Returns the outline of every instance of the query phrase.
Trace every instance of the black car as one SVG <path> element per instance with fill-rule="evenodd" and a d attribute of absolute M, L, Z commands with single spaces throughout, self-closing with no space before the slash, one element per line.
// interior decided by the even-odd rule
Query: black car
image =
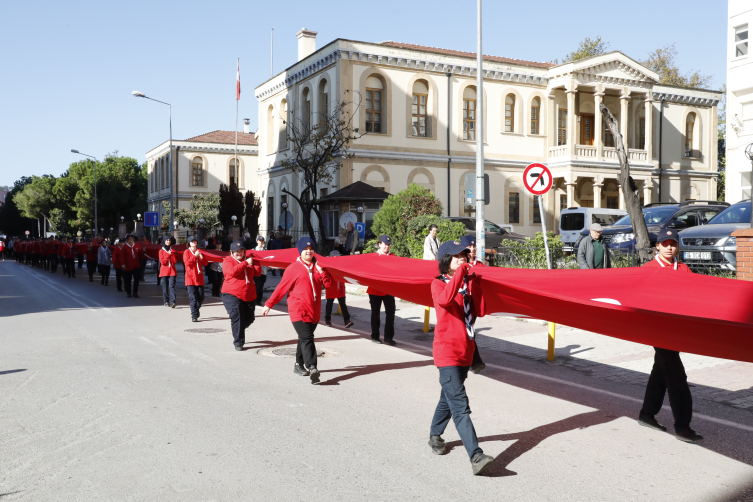
<path fill-rule="evenodd" d="M 507 240 L 511 240 L 523 242 L 529 238 L 524 235 L 509 231 L 501 226 L 485 219 L 485 232 L 486 248 L 491 249 L 497 248 L 501 246 L 503 241 Z M 476 219 L 471 217 L 446 217 L 446 219 L 464 224 L 468 235 L 476 236 Z"/>
<path fill-rule="evenodd" d="M 642 209 L 649 233 L 651 247 L 655 246 L 657 236 L 663 229 L 672 228 L 678 231 L 706 224 L 715 216 L 731 205 L 727 202 L 711 201 L 686 201 L 681 203 L 654 203 L 646 205 Z M 635 252 L 636 239 L 629 215 L 625 215 L 610 226 L 603 229 L 602 238 L 611 250 L 626 253 Z M 589 234 L 590 230 L 585 228 L 581 233 L 575 247 L 577 248 L 582 238 Z"/>

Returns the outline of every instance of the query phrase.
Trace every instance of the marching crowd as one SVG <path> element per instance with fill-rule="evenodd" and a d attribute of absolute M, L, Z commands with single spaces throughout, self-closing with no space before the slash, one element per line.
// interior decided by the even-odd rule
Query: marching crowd
<path fill-rule="evenodd" d="M 437 321 L 434 329 L 433 358 L 438 369 L 441 392 L 430 427 L 429 446 L 436 455 L 446 454 L 446 446 L 442 436 L 451 418 L 470 458 L 473 474 L 482 474 L 495 460 L 482 452 L 470 416 L 471 410 L 464 384 L 469 372 L 478 373 L 485 368 L 475 341 L 475 321 L 484 314 L 480 306 L 480 278 L 472 269 L 485 266 L 476 256 L 476 244 L 473 236 L 465 236 L 459 241 L 440 242 L 433 224 L 424 244 L 424 259 L 437 261 L 437 275 L 430 285 Z M 254 243 L 246 233 L 246 239 L 230 243 L 225 235 L 220 246 L 230 254 L 220 263 L 210 266 L 195 237 L 188 237 L 188 247 L 182 254 L 183 271 L 189 298 L 192 322 L 198 321 L 204 298 L 204 273 L 209 269 L 216 274 L 221 271 L 222 281 L 210 274 L 214 287 L 221 283 L 221 299 L 230 319 L 235 349 L 241 352 L 246 341 L 246 331 L 255 320 L 255 307 L 261 305 L 267 270 L 245 252 L 265 250 L 264 238 L 260 236 Z M 291 323 L 298 337 L 294 374 L 309 377 L 314 385 L 320 381 L 314 335 L 321 316 L 322 290 L 326 299 L 325 324 L 330 327 L 334 300 L 339 300 L 346 329 L 353 326 L 346 304 L 344 284 L 333 279 L 328 271 L 316 262 L 316 243 L 307 236 L 297 242 L 298 258 L 284 270 L 282 278 L 261 312 L 265 317 L 285 296 Z M 64 276 L 75 277 L 75 255 L 86 262 L 90 281 L 98 269 L 102 285 L 107 286 L 111 268 L 115 270 L 118 291 L 123 284 L 128 297 L 138 298 L 138 288 L 146 260 L 142 248 L 135 245 L 136 237 L 130 234 L 124 239 L 115 241 L 113 246 L 99 235 L 77 251 L 71 239 L 14 240 L 6 248 L 0 240 L 0 254 L 13 256 L 17 261 L 56 273 L 57 264 L 62 264 Z M 678 352 L 656 347 L 655 360 L 638 420 L 641 425 L 663 431 L 667 430 L 655 419 L 668 392 L 678 440 L 697 442 L 704 439 L 691 428 L 692 400 L 683 365 Z M 367 291 L 371 308 L 371 341 L 394 346 L 395 298 L 370 286 Z M 159 255 L 159 277 L 162 285 L 164 306 L 175 308 L 178 253 L 170 236 L 163 239 Z M 644 266 L 659 268 L 667 272 L 691 272 L 686 265 L 678 263 L 679 238 L 676 231 L 670 229 L 658 237 L 656 258 Z M 378 239 L 377 261 L 396 256 L 389 251 L 392 241 L 387 234 Z M 386 312 L 384 336 L 380 337 L 380 312 L 383 304 Z M 347 240 L 346 255 L 357 246 Z M 340 256 L 338 250 L 329 256 Z"/>

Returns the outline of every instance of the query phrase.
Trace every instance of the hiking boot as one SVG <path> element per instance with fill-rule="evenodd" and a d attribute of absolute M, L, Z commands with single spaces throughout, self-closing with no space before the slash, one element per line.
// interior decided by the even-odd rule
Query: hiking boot
<path fill-rule="evenodd" d="M 294 373 L 301 376 L 308 376 L 308 371 L 302 366 L 297 363 L 295 363 L 294 368 Z"/>
<path fill-rule="evenodd" d="M 431 448 L 433 453 L 437 455 L 442 455 L 446 454 L 446 445 L 444 441 L 441 436 L 437 435 L 431 435 L 428 443 Z"/>
<path fill-rule="evenodd" d="M 639 425 L 653 429 L 663 432 L 667 432 L 667 428 L 659 423 L 654 417 L 640 414 L 638 420 Z"/>
<path fill-rule="evenodd" d="M 310 378 L 312 384 L 318 384 L 320 381 L 320 374 L 319 370 L 315 367 L 311 367 L 309 373 Z"/>
<path fill-rule="evenodd" d="M 690 443 L 697 443 L 703 440 L 703 436 L 700 435 L 693 430 L 689 427 L 677 430 L 676 431 L 676 438 L 679 440 Z"/>
<path fill-rule="evenodd" d="M 482 370 L 484 370 L 486 366 L 484 362 L 480 362 L 476 364 L 471 366 L 471 372 L 475 374 L 479 374 Z"/>
<path fill-rule="evenodd" d="M 480 475 L 490 467 L 493 465 L 494 459 L 493 457 L 486 455 L 482 453 L 477 453 L 471 462 L 472 464 L 473 475 Z"/>

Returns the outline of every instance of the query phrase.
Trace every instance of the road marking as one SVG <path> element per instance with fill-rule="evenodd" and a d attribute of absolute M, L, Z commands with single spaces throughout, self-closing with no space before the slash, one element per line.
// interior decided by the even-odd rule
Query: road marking
<path fill-rule="evenodd" d="M 147 338 L 143 336 L 140 336 L 140 340 L 141 339 L 147 343 L 156 346 L 158 346 L 158 344 Z"/>
<path fill-rule="evenodd" d="M 72 295 L 72 297 L 84 298 L 92 303 L 101 309 L 111 313 L 110 309 L 106 308 L 102 305 L 92 300 L 85 298 L 69 289 L 67 286 L 60 286 L 50 280 L 45 278 L 33 271 L 21 268 L 32 277 L 46 284 L 61 293 Z M 86 308 L 96 310 L 95 308 L 76 298 L 72 298 L 72 299 Z"/>

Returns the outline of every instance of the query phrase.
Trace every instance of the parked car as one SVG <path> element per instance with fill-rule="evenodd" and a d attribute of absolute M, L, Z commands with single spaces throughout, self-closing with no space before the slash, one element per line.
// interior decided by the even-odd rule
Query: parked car
<path fill-rule="evenodd" d="M 559 224 L 559 233 L 564 246 L 563 247 L 564 252 L 572 252 L 580 235 L 583 230 L 589 230 L 592 223 L 598 223 L 605 227 L 611 225 L 627 213 L 626 211 L 618 209 L 595 208 L 581 207 L 562 209 Z"/>
<path fill-rule="evenodd" d="M 750 228 L 751 206 L 751 201 L 742 201 L 729 207 L 717 215 L 705 225 L 685 230 L 679 233 L 681 241 L 680 246 L 679 260 L 687 264 L 690 268 L 703 269 L 736 270 L 736 237 L 731 236 L 732 232 L 739 229 Z"/>
<path fill-rule="evenodd" d="M 650 246 L 654 247 L 658 233 L 668 228 L 673 228 L 679 232 L 686 229 L 706 224 L 714 217 L 730 206 L 730 203 L 715 201 L 687 201 L 680 203 L 655 203 L 644 206 L 642 210 L 649 234 Z M 634 252 L 636 243 L 634 231 L 629 214 L 625 216 L 603 231 L 602 238 L 611 250 L 623 253 Z M 589 234 L 589 230 L 587 229 L 581 232 L 581 236 L 576 244 L 576 248 L 582 238 Z"/>
<path fill-rule="evenodd" d="M 487 249 L 492 249 L 500 247 L 505 240 L 524 241 L 528 239 L 527 236 L 510 231 L 502 226 L 485 219 L 485 236 Z M 465 224 L 467 234 L 476 236 L 476 219 L 471 217 L 447 217 L 445 218 Z"/>

